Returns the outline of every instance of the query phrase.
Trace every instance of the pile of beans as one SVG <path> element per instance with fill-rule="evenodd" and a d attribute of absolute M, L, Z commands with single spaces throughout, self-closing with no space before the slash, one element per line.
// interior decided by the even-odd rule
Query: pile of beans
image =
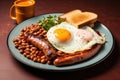
<path fill-rule="evenodd" d="M 36 62 L 43 63 L 51 64 L 52 62 L 47 59 L 43 52 L 34 46 L 27 42 L 24 38 L 24 34 L 29 33 L 36 36 L 43 35 L 46 39 L 46 35 L 47 31 L 45 31 L 42 27 L 37 24 L 33 24 L 29 26 L 27 26 L 21 30 L 21 31 L 18 37 L 13 40 L 14 43 L 16 48 L 20 51 L 19 52 L 29 59 L 30 59 Z"/>

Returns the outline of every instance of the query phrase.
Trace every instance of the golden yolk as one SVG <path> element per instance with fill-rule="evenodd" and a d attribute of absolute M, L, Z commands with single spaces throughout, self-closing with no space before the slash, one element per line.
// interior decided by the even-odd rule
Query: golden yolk
<path fill-rule="evenodd" d="M 54 31 L 55 38 L 61 42 L 65 42 L 69 40 L 70 40 L 71 36 L 71 34 L 68 30 L 61 28 L 57 29 Z"/>

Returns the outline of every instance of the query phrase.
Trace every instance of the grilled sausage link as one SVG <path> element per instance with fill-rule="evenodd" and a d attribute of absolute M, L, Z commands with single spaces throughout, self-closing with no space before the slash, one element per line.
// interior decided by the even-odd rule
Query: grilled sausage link
<path fill-rule="evenodd" d="M 92 49 L 86 51 L 73 54 L 60 57 L 56 58 L 54 61 L 54 65 L 59 66 L 69 65 L 72 64 L 83 61 L 84 60 L 88 59 L 97 53 L 101 47 L 102 46 L 98 44 L 94 46 L 93 45 Z"/>
<path fill-rule="evenodd" d="M 50 60 L 55 58 L 56 56 L 56 49 L 53 47 L 52 46 L 47 40 L 44 40 L 46 39 L 42 36 L 34 36 L 30 34 L 25 34 L 24 37 L 28 42 L 35 46 L 39 49 L 42 50 L 46 57 Z"/>

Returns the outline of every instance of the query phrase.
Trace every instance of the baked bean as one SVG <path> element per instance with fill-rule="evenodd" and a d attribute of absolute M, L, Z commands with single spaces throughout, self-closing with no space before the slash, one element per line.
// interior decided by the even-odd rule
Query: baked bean
<path fill-rule="evenodd" d="M 16 41 L 14 41 L 14 44 L 18 44 L 18 42 Z"/>
<path fill-rule="evenodd" d="M 51 60 L 50 62 L 48 59 L 47 64 L 51 64 Z"/>
<path fill-rule="evenodd" d="M 22 54 L 25 56 L 28 54 L 24 53 Z"/>
<path fill-rule="evenodd" d="M 25 51 L 26 54 L 30 54 L 30 51 Z"/>
<path fill-rule="evenodd" d="M 38 54 L 39 52 L 40 51 L 36 51 L 35 54 Z"/>
<path fill-rule="evenodd" d="M 39 59 L 41 59 L 41 56 L 37 56 L 39 55 L 35 56 Z"/>
<path fill-rule="evenodd" d="M 27 58 L 32 60 L 35 61 L 42 63 L 46 63 L 49 64 L 52 62 L 48 60 L 47 59 L 43 52 L 34 46 L 30 44 L 29 45 L 29 41 L 28 43 L 24 38 L 24 36 L 26 33 L 31 34 L 38 36 L 41 35 L 46 37 L 47 39 L 46 35 L 47 31 L 45 31 L 42 27 L 37 24 L 35 25 L 33 24 L 27 27 L 26 25 L 26 27 L 22 29 L 20 33 L 16 39 L 13 39 L 13 41 L 15 45 L 15 46 L 19 51 L 21 53 Z"/>
<path fill-rule="evenodd" d="M 41 59 L 45 59 L 45 56 L 41 56 Z"/>
<path fill-rule="evenodd" d="M 48 32 L 44 31 L 40 34 L 43 35 L 44 35 Z"/>
<path fill-rule="evenodd" d="M 27 46 L 22 46 L 21 44 L 21 49 L 25 49 L 26 47 Z"/>
<path fill-rule="evenodd" d="M 37 34 L 37 33 L 36 31 L 35 33 L 32 34 L 36 36 Z"/>
<path fill-rule="evenodd" d="M 14 43 L 18 42 L 18 39 L 13 39 L 13 41 Z"/>
<path fill-rule="evenodd" d="M 29 47 L 33 47 L 33 45 L 29 45 Z"/>
<path fill-rule="evenodd" d="M 41 63 L 45 64 L 44 63 L 47 61 L 45 59 L 41 59 Z"/>
<path fill-rule="evenodd" d="M 27 42 L 23 39 L 21 40 L 23 44 L 24 43 Z"/>
<path fill-rule="evenodd" d="M 30 55 L 26 55 L 27 58 L 30 58 Z"/>
<path fill-rule="evenodd" d="M 22 46 L 26 46 L 26 43 L 21 43 Z"/>
<path fill-rule="evenodd" d="M 34 56 L 33 61 L 37 61 L 37 58 L 35 57 Z"/>
<path fill-rule="evenodd" d="M 15 44 L 15 47 L 18 48 L 19 46 L 19 44 Z"/>
<path fill-rule="evenodd" d="M 37 55 L 36 54 L 32 54 L 32 56 L 36 57 Z"/>
<path fill-rule="evenodd" d="M 59 54 L 61 54 L 63 52 L 59 50 L 59 51 L 56 52 Z"/>
<path fill-rule="evenodd" d="M 27 46 L 25 50 L 26 51 L 30 51 L 30 50 Z"/>
<path fill-rule="evenodd" d="M 21 44 L 22 41 L 20 40 L 19 39 L 18 44 Z"/>
<path fill-rule="evenodd" d="M 32 54 L 35 54 L 36 52 L 36 50 L 31 51 Z"/>
<path fill-rule="evenodd" d="M 18 50 L 21 50 L 21 46 L 18 46 Z"/>
<path fill-rule="evenodd" d="M 28 45 L 26 45 L 26 49 L 29 49 L 31 47 Z"/>
<path fill-rule="evenodd" d="M 37 58 L 37 61 L 41 63 L 41 59 L 39 58 Z"/>
<path fill-rule="evenodd" d="M 30 56 L 34 54 L 31 52 L 30 52 L 29 56 L 30 54 Z"/>
<path fill-rule="evenodd" d="M 32 50 L 37 50 L 37 48 L 35 47 L 31 47 Z"/>
<path fill-rule="evenodd" d="M 26 27 L 22 29 L 21 32 L 25 32 L 27 29 L 27 27 Z"/>
<path fill-rule="evenodd" d="M 22 37 L 23 35 L 23 33 L 20 33 L 19 36 Z"/>
<path fill-rule="evenodd" d="M 30 58 L 33 59 L 34 57 L 35 56 L 31 55 Z"/>
<path fill-rule="evenodd" d="M 21 49 L 20 48 L 19 52 L 22 53 L 25 51 Z"/>

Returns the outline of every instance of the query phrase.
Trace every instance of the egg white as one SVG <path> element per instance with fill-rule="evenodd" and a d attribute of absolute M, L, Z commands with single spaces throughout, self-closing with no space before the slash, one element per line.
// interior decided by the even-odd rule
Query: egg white
<path fill-rule="evenodd" d="M 77 52 L 78 51 L 82 51 L 91 49 L 93 45 L 98 44 L 104 44 L 105 42 L 105 35 L 101 33 L 100 34 L 100 35 L 95 32 L 92 28 L 88 26 L 85 26 L 81 28 L 81 29 L 91 32 L 93 36 L 92 40 L 88 42 L 85 41 L 79 37 L 75 37 L 77 41 L 77 44 L 79 44 Z"/>

